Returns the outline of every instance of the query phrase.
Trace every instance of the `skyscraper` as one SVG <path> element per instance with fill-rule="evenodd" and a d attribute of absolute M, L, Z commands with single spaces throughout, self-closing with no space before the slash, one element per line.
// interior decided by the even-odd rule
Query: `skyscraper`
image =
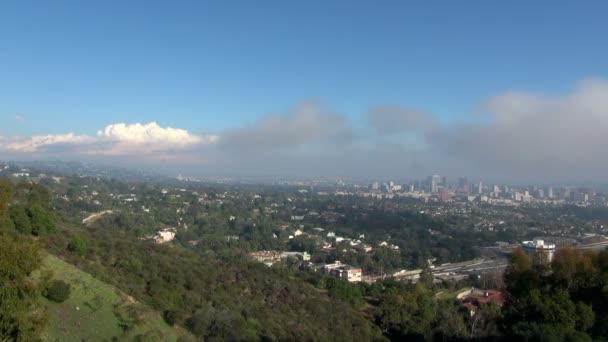
<path fill-rule="evenodd" d="M 437 175 L 433 175 L 428 177 L 429 189 L 430 192 L 432 193 L 436 193 L 438 192 L 438 188 L 441 182 L 441 176 Z"/>
<path fill-rule="evenodd" d="M 470 191 L 470 189 L 468 179 L 467 177 L 462 177 L 460 178 L 459 179 L 459 190 L 465 193 L 469 193 Z"/>

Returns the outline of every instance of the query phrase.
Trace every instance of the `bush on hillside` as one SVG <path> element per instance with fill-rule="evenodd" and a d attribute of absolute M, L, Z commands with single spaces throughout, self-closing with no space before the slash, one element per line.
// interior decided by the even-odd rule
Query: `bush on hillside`
<path fill-rule="evenodd" d="M 68 299 L 70 295 L 71 289 L 69 284 L 62 280 L 54 280 L 47 289 L 46 293 L 46 297 L 50 300 L 60 303 Z"/>

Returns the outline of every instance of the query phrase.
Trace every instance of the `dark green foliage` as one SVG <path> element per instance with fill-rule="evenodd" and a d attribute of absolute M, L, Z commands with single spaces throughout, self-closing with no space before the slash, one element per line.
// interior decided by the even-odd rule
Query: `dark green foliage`
<path fill-rule="evenodd" d="M 41 206 L 36 205 L 29 207 L 22 204 L 16 204 L 10 207 L 10 217 L 13 222 L 14 227 L 19 233 L 38 235 L 49 233 L 55 231 L 55 225 L 51 217 L 48 212 L 48 210 Z"/>
<path fill-rule="evenodd" d="M 500 322 L 502 330 L 507 335 L 529 340 L 571 340 L 581 341 L 608 338 L 608 330 L 605 325 L 608 320 L 608 297 L 606 290 L 608 283 L 608 251 L 596 252 L 575 250 L 567 248 L 557 251 L 549 272 L 547 266 L 534 266 L 521 250 L 514 251 L 511 264 L 506 274 L 507 288 L 511 296 L 510 301 L 503 311 L 503 317 Z"/>
<path fill-rule="evenodd" d="M 21 233 L 26 234 L 40 235 L 50 233 L 55 230 L 54 218 L 51 214 L 50 203 L 51 196 L 49 191 L 42 186 L 32 183 L 18 183 L 15 187 L 11 183 L 5 180 L 0 180 L 0 225 L 13 229 Z"/>
<path fill-rule="evenodd" d="M 68 299 L 70 295 L 71 289 L 69 284 L 62 280 L 53 280 L 46 290 L 45 296 L 50 300 L 61 303 Z"/>
<path fill-rule="evenodd" d="M 374 314 L 376 322 L 393 341 L 408 340 L 431 340 L 435 335 L 439 340 L 465 337 L 468 331 L 465 320 L 467 313 L 461 309 L 460 303 L 453 301 L 444 301 L 436 300 L 432 292 L 419 283 L 413 287 L 389 281 L 373 285 L 375 287 L 380 286 L 384 287 L 380 293 L 379 304 Z"/>
<path fill-rule="evenodd" d="M 31 206 L 38 206 L 47 209 L 51 207 L 51 200 L 52 196 L 50 191 L 45 187 L 41 185 L 34 183 L 25 182 L 21 182 L 16 185 L 15 194 L 14 196 L 17 202 Z"/>
<path fill-rule="evenodd" d="M 37 287 L 29 278 L 30 274 L 40 267 L 42 260 L 40 247 L 28 238 L 22 237 L 14 237 L 0 233 L 0 340 L 32 341 L 37 340 L 46 322 L 46 316 L 44 312 L 39 306 L 40 295 Z"/>
<path fill-rule="evenodd" d="M 327 288 L 329 296 L 333 298 L 336 298 L 349 303 L 356 307 L 361 307 L 364 303 L 361 288 L 356 284 L 352 283 L 342 280 L 331 277 L 328 277 L 325 283 L 325 287 Z"/>
<path fill-rule="evenodd" d="M 75 237 L 70 240 L 70 241 L 67 246 L 68 251 L 73 252 L 79 255 L 80 256 L 84 256 L 87 250 L 88 243 L 87 242 L 84 238 L 80 237 Z"/>
<path fill-rule="evenodd" d="M 172 326 L 181 320 L 180 317 L 180 313 L 174 310 L 165 310 L 163 313 L 163 317 L 166 322 L 170 325 Z"/>
<path fill-rule="evenodd" d="M 49 239 L 53 252 L 60 254 L 69 261 L 160 311 L 168 323 L 183 325 L 204 340 L 356 340 L 372 340 L 382 338 L 381 332 L 361 312 L 354 308 L 364 302 L 358 286 L 338 281 L 328 288 L 329 296 L 308 284 L 291 278 L 288 270 L 275 270 L 249 260 L 244 256 L 237 254 L 225 260 L 205 257 L 184 249 L 143 241 L 124 231 L 98 229 L 83 230 L 77 234 L 88 241 L 88 251 L 82 258 L 68 251 L 66 247 L 75 235 L 70 231 L 62 231 Z"/>
<path fill-rule="evenodd" d="M 0 182 L 0 227 L 28 234 L 40 235 L 53 252 L 161 312 L 167 323 L 185 326 L 203 340 L 318 340 L 369 340 L 387 338 L 394 340 L 444 340 L 477 339 L 564 340 L 579 341 L 608 339 L 608 252 L 590 253 L 560 250 L 552 264 L 535 264 L 520 250 L 515 250 L 505 276 L 508 301 L 502 310 L 496 304 L 482 305 L 473 316 L 458 301 L 437 295 L 442 287 L 452 286 L 450 292 L 468 284 L 435 285 L 429 269 L 425 270 L 415 286 L 387 279 L 372 285 L 348 283 L 337 279 L 296 270 L 301 263 L 293 259 L 269 268 L 249 260 L 246 252 L 262 249 L 310 251 L 315 262 L 339 260 L 363 268 L 367 273 L 386 274 L 404 268 L 425 268 L 429 257 L 435 257 L 439 263 L 470 259 L 479 255 L 477 247 L 491 244 L 499 237 L 508 242 L 518 237 L 512 230 L 495 233 L 456 229 L 466 221 L 454 215 L 441 218 L 399 206 L 399 201 L 368 202 L 351 198 L 331 198 L 323 202 L 313 197 L 304 207 L 335 217 L 331 222 L 307 217 L 300 228 L 306 233 L 293 239 L 287 239 L 294 227 L 279 229 L 296 210 L 297 195 L 287 205 L 286 194 L 252 200 L 222 195 L 225 189 L 206 190 L 204 202 L 186 190 L 177 197 L 160 195 L 159 187 L 104 181 L 96 185 L 103 208 L 114 208 L 114 213 L 103 217 L 84 230 L 80 225 L 81 215 L 101 210 L 91 202 L 92 179 L 74 178 L 56 187 L 71 200 L 53 204 L 61 208 L 60 213 L 49 210 L 50 193 L 37 185 L 25 183 L 15 186 Z M 349 243 L 340 243 L 329 253 L 318 251 L 321 240 L 311 229 L 316 226 L 335 228 L 336 234 L 353 237 L 365 232 L 365 241 L 374 247 L 373 252 L 356 251 Z M 154 234 L 158 228 L 167 225 L 175 226 L 177 221 L 186 224 L 178 227 L 177 241 L 161 246 L 135 238 Z M 136 193 L 138 204 L 127 204 L 109 196 L 110 192 L 117 194 Z M 518 222 L 527 227 L 537 227 L 542 220 L 526 217 Z M 375 248 L 386 238 L 400 249 Z M 272 215 L 260 214 L 275 201 L 280 204 Z M 130 329 L 135 322 L 127 316 L 120 318 L 123 328 Z M 467 223 L 473 223 L 480 218 L 473 210 Z M 138 337 L 143 340 L 155 338 L 151 335 Z M 143 215 L 142 206 L 152 209 Z M 53 233 L 56 219 L 59 232 Z"/>
<path fill-rule="evenodd" d="M 40 294 L 37 285 L 30 278 L 31 273 L 40 267 L 42 262 L 41 250 L 40 246 L 28 237 L 18 236 L 12 236 L 8 231 L 13 226 L 8 207 L 14 195 L 14 186 L 6 180 L 0 180 L 0 340 L 30 341 L 39 339 L 40 334 L 46 322 L 46 315 L 39 305 Z"/>
<path fill-rule="evenodd" d="M 475 338 L 494 337 L 499 336 L 498 323 L 501 317 L 501 308 L 496 304 L 492 302 L 488 304 L 482 304 L 480 308 L 476 311 L 474 316 L 470 318 L 468 324 L 470 333 L 470 337 Z"/>
<path fill-rule="evenodd" d="M 25 234 L 32 234 L 32 227 L 31 220 L 29 214 L 28 208 L 25 206 L 20 204 L 16 204 L 10 207 L 10 217 L 13 222 L 14 228 L 19 232 Z"/>
<path fill-rule="evenodd" d="M 14 185 L 9 181 L 5 179 L 0 179 L 0 217 L 5 217 L 10 202 L 12 198 L 14 189 Z"/>
<path fill-rule="evenodd" d="M 50 217 L 46 209 L 38 205 L 34 205 L 29 208 L 29 215 L 31 223 L 32 235 L 39 235 L 53 232 L 55 230 L 55 226 Z"/>

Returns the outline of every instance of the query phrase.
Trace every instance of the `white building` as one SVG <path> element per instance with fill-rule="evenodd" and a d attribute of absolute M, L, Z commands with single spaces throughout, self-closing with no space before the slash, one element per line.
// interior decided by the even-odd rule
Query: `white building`
<path fill-rule="evenodd" d="M 553 258 L 555 251 L 555 244 L 545 244 L 544 240 L 535 240 L 531 241 L 523 241 L 522 246 L 526 252 L 535 263 L 542 261 L 538 259 L 540 253 L 543 252 L 546 254 L 546 258 L 547 262 L 551 262 Z"/>
<path fill-rule="evenodd" d="M 154 239 L 156 243 L 160 244 L 172 241 L 175 237 L 175 232 L 173 228 L 167 228 L 163 230 L 158 232 Z"/>
<path fill-rule="evenodd" d="M 337 261 L 333 264 L 329 264 L 325 265 L 323 269 L 324 273 L 328 274 L 334 277 L 352 282 L 358 282 L 362 281 L 362 272 L 361 268 L 355 268 L 351 266 L 343 264 L 339 261 Z"/>

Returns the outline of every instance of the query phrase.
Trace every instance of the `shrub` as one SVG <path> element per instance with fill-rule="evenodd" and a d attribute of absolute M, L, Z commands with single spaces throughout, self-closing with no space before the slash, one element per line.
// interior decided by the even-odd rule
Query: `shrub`
<path fill-rule="evenodd" d="M 70 252 L 74 252 L 80 256 L 84 256 L 87 250 L 87 241 L 82 238 L 78 237 L 74 237 L 69 243 L 67 247 L 67 248 Z"/>
<path fill-rule="evenodd" d="M 46 293 L 46 297 L 50 300 L 60 303 L 68 299 L 70 295 L 71 289 L 69 284 L 62 280 L 54 280 L 47 289 Z"/>

